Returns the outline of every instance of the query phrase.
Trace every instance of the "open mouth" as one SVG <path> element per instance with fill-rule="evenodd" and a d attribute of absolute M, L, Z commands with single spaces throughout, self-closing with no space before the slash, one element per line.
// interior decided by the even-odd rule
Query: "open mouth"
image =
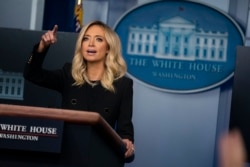
<path fill-rule="evenodd" d="M 97 52 L 94 50 L 87 50 L 87 53 L 92 53 L 92 54 Z"/>
<path fill-rule="evenodd" d="M 96 53 L 96 51 L 94 50 L 87 50 L 87 53 L 90 55 L 92 55 Z"/>

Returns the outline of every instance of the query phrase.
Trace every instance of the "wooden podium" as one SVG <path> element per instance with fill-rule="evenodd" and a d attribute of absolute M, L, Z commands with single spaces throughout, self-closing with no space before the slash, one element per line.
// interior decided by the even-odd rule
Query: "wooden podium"
<path fill-rule="evenodd" d="M 60 120 L 64 121 L 64 125 L 61 149 L 61 153 L 56 153 L 33 151 L 9 149 L 0 149 L 0 166 L 3 167 L 123 167 L 125 162 L 124 156 L 125 148 L 124 144 L 119 136 L 99 114 L 94 112 L 81 111 L 57 109 L 37 107 L 24 106 L 0 104 L 0 117 L 24 117 L 30 119 L 36 118 L 50 120 Z"/>

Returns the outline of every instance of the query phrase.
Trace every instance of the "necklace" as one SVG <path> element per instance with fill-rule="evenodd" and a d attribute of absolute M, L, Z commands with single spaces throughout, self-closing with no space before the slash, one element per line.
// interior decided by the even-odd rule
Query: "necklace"
<path fill-rule="evenodd" d="M 90 81 L 90 84 L 93 89 L 96 85 L 98 85 L 100 81 Z"/>

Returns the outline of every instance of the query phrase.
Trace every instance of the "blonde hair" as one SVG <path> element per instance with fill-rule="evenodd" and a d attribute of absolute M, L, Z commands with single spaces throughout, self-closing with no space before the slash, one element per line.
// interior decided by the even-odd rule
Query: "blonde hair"
<path fill-rule="evenodd" d="M 115 92 L 115 89 L 113 85 L 113 82 L 118 79 L 125 75 L 127 68 L 126 64 L 122 56 L 121 42 L 117 34 L 112 29 L 102 22 L 100 21 L 94 21 L 83 27 L 79 34 L 78 38 L 76 42 L 75 51 L 74 56 L 72 62 L 72 71 L 71 69 L 72 76 L 75 81 L 73 85 L 81 86 L 85 83 L 88 82 L 86 83 L 92 84 L 91 83 L 87 76 L 87 66 L 86 61 L 83 56 L 82 53 L 81 48 L 82 44 L 82 40 L 88 28 L 94 25 L 97 25 L 103 28 L 104 32 L 104 35 L 108 45 L 109 51 L 107 55 L 106 56 L 105 65 L 104 63 L 105 69 L 105 71 L 101 79 L 101 83 L 103 87 L 112 92 Z"/>

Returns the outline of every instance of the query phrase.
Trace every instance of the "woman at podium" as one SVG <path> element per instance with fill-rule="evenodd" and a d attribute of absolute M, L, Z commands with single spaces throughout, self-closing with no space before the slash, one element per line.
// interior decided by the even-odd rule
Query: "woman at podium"
<path fill-rule="evenodd" d="M 133 85 L 133 80 L 125 76 L 127 68 L 126 64 L 121 54 L 121 46 L 119 37 L 112 29 L 105 24 L 99 21 L 94 21 L 83 27 L 77 38 L 73 59 L 71 63 L 65 63 L 62 69 L 52 70 L 47 70 L 43 68 L 42 64 L 51 45 L 57 43 L 57 33 L 58 27 L 56 24 L 53 29 L 48 31 L 42 35 L 40 42 L 34 46 L 33 50 L 25 66 L 24 73 L 24 77 L 29 81 L 43 87 L 58 91 L 62 96 L 62 109 L 69 109 L 89 111 L 93 111 L 98 113 L 113 127 L 124 142 L 127 150 L 124 157 L 131 157 L 134 153 L 134 133 L 132 119 Z"/>

